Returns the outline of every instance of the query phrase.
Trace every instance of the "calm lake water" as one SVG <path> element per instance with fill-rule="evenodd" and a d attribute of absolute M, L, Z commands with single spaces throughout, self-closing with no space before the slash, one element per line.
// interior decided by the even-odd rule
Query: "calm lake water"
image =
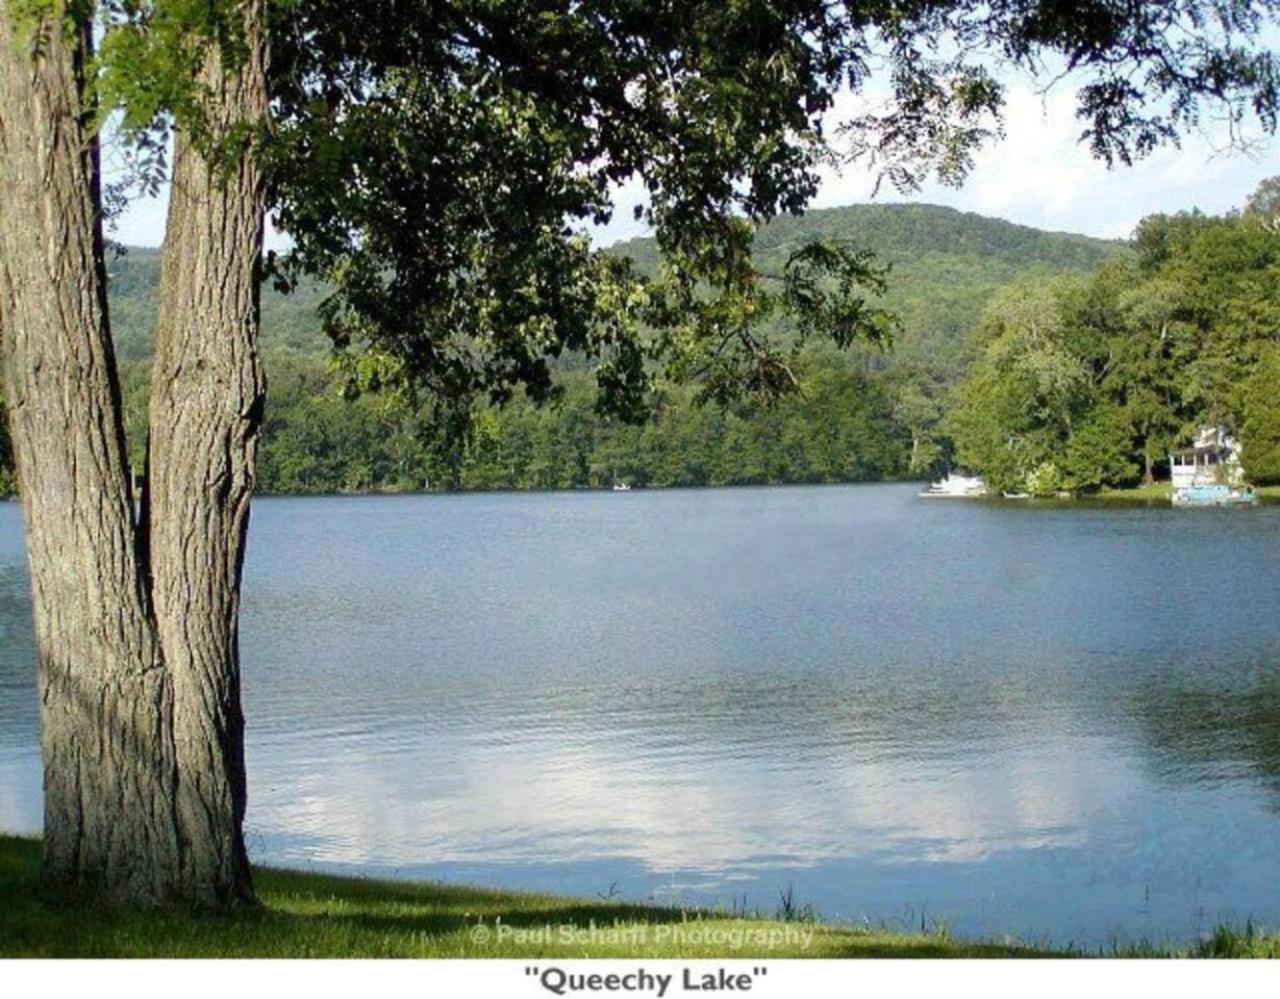
<path fill-rule="evenodd" d="M 1226 511 L 1009 505 L 918 500 L 909 485 L 830 488 L 259 500 L 254 509 L 245 585 L 243 639 L 251 802 L 246 827 L 257 861 L 587 894 L 748 905 L 771 913 L 785 887 L 828 918 L 914 926 L 944 921 L 955 931 L 1097 945 L 1116 939 L 1187 939 L 1224 919 L 1280 921 L 1280 507 Z M 40 789 L 30 612 L 18 506 L 0 504 L 0 828 L 33 832 L 40 827 Z"/>

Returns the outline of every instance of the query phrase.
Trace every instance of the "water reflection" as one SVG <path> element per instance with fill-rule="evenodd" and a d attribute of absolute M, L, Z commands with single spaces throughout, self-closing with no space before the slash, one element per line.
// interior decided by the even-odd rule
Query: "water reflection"
<path fill-rule="evenodd" d="M 1056 740 L 999 749 L 981 768 L 954 761 L 900 763 L 888 755 L 853 744 L 827 747 L 820 762 L 803 756 L 781 761 L 706 742 L 673 758 L 669 746 L 616 740 L 611 732 L 571 739 L 530 738 L 516 750 L 474 748 L 458 756 L 433 753 L 430 772 L 423 773 L 421 753 L 392 754 L 373 769 L 366 748 L 314 758 L 306 768 L 276 772 L 267 764 L 255 770 L 277 776 L 276 786 L 258 790 L 255 803 L 283 818 L 282 825 L 317 836 L 307 854 L 315 859 L 349 863 L 434 864 L 462 861 L 503 863 L 588 860 L 603 854 L 633 860 L 654 874 L 672 871 L 729 872 L 816 864 L 833 857 L 852 855 L 896 861 L 975 861 L 998 851 L 1084 845 L 1080 815 L 1116 806 L 1128 789 L 1127 782 L 1099 781 L 1105 775 L 1078 743 Z M 259 754 L 297 760 L 299 746 L 259 746 Z M 1055 772 L 1051 788 L 1042 777 L 1050 767 Z"/>
<path fill-rule="evenodd" d="M 616 882 L 629 897 L 741 898 L 769 907 L 784 884 L 828 915 L 877 919 L 927 911 L 964 933 L 1006 932 L 1099 944 L 1116 934 L 1183 937 L 1228 916 L 1280 922 L 1278 833 L 1280 601 L 1280 509 L 1179 514 L 1166 509 L 1040 509 L 917 503 L 908 487 L 259 502 L 251 532 L 243 627 L 249 736 L 251 850 L 261 859 L 595 894 Z M 33 828 L 39 813 L 28 612 L 15 509 L 0 508 L 0 826 Z"/>
<path fill-rule="evenodd" d="M 1135 700 L 1135 710 L 1150 751 L 1146 759 L 1152 772 L 1163 782 L 1211 786 L 1246 780 L 1268 789 L 1272 809 L 1280 810 L 1280 678 L 1274 668 L 1256 668 L 1256 682 L 1241 687 L 1168 685 L 1145 688 Z"/>

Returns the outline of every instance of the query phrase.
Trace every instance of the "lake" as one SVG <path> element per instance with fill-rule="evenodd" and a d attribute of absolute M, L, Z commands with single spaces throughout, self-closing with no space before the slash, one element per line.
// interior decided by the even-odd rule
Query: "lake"
<path fill-rule="evenodd" d="M 593 895 L 775 909 L 784 889 L 828 918 L 915 927 L 943 922 L 954 932 L 1096 946 L 1124 940 L 1186 940 L 1223 920 L 1280 922 L 1280 507 L 1221 511 L 918 500 L 910 485 L 809 488 L 257 500 L 246 569 L 242 634 L 250 796 L 246 835 L 257 862 Z M 41 806 L 31 621 L 19 507 L 0 504 L 0 829 L 38 832 Z"/>

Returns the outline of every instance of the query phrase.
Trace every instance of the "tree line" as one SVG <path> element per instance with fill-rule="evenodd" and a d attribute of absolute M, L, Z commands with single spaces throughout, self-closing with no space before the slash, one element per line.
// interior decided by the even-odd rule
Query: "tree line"
<path fill-rule="evenodd" d="M 960 378 L 965 341 L 994 293 L 1015 281 L 1047 281 L 1064 274 L 1083 274 L 1126 251 L 1124 243 L 1050 232 L 928 204 L 874 204 L 819 210 L 763 226 L 752 253 L 761 271 L 780 272 L 794 247 L 814 239 L 845 241 L 867 249 L 892 270 L 876 303 L 901 319 L 888 349 L 855 345 L 839 351 L 811 341 L 790 361 L 801 391 L 770 408 L 748 398 L 720 407 L 698 405 L 694 388 L 669 382 L 654 395 L 651 418 L 638 427 L 598 413 L 596 387 L 586 359 L 571 353 L 554 360 L 554 373 L 563 393 L 554 405 L 536 407 L 520 392 L 504 406 L 474 405 L 468 435 L 449 434 L 460 425 L 394 391 L 349 394 L 346 374 L 333 368 L 330 342 L 321 329 L 320 308 L 331 289 L 316 282 L 302 283 L 283 296 L 269 285 L 262 292 L 263 363 L 269 385 L 255 487 L 258 494 L 347 493 L 375 491 L 600 488 L 618 481 L 641 486 L 687 486 L 858 481 L 933 474 L 943 456 L 934 431 L 946 388 Z M 152 352 L 157 320 L 161 253 L 132 247 L 110 257 L 108 286 L 130 464 L 140 476 L 145 468 Z M 658 271 L 658 249 L 653 239 L 640 239 L 610 248 L 648 274 Z M 9 453 L 0 440 L 0 495 L 13 491 Z"/>
<path fill-rule="evenodd" d="M 932 312 L 917 304 L 928 282 L 912 272 L 891 295 L 908 320 L 902 350 L 805 348 L 794 361 L 800 391 L 765 406 L 746 400 L 726 406 L 704 405 L 690 386 L 672 385 L 659 394 L 650 419 L 636 426 L 597 412 L 594 384 L 585 371 L 561 371 L 563 394 L 552 406 L 535 405 L 525 398 L 471 410 L 464 435 L 449 436 L 435 413 L 415 408 L 396 392 L 342 398 L 341 378 L 314 356 L 278 361 L 265 422 L 258 486 L 266 493 L 314 493 L 363 491 L 605 488 L 616 483 L 651 487 L 846 482 L 929 477 L 955 464 L 980 472 L 997 491 L 1043 494 L 1131 486 L 1167 476 L 1169 451 L 1187 444 L 1201 425 L 1225 425 L 1242 441 L 1245 472 L 1258 485 L 1280 481 L 1280 203 L 1280 178 L 1262 183 L 1243 209 L 1216 217 L 1193 211 L 1147 217 L 1119 253 L 1096 250 L 1091 271 L 1051 257 L 997 291 L 978 284 L 973 250 L 951 254 L 962 279 L 938 271 Z M 939 307 L 938 301 L 987 301 L 977 321 L 943 364 L 929 363 L 927 351 L 944 354 L 937 333 L 963 309 Z M 1023 234 L 991 228 L 988 220 L 969 220 L 955 234 L 992 240 L 981 252 L 995 256 Z M 884 225 L 902 227 L 915 213 L 879 210 Z M 955 226 L 952 215 L 938 213 L 930 220 Z M 630 247 L 643 264 L 647 243 Z M 817 230 L 839 216 L 818 215 Z M 1041 253 L 1060 252 L 1059 243 L 1046 243 Z"/>
<path fill-rule="evenodd" d="M 267 405 L 258 479 L 263 491 L 293 494 L 382 491 L 606 488 L 619 483 L 642 487 L 700 486 L 864 481 L 900 477 L 909 471 L 910 435 L 897 415 L 889 379 L 849 366 L 810 365 L 799 374 L 799 391 L 768 407 L 746 402 L 726 407 L 699 404 L 692 389 L 675 385 L 660 395 L 647 422 L 635 426 L 598 413 L 590 377 L 582 372 L 564 376 L 562 397 L 555 405 L 537 406 L 522 397 L 501 407 L 481 406 L 471 415 L 465 435 L 452 438 L 442 433 L 433 417 L 394 394 L 343 399 L 330 371 L 315 362 L 300 360 L 279 367 Z"/>
<path fill-rule="evenodd" d="M 800 390 L 766 406 L 747 398 L 724 406 L 702 404 L 694 387 L 672 383 L 657 394 L 649 419 L 637 425 L 599 412 L 594 377 L 570 356 L 557 362 L 558 399 L 545 406 L 518 394 L 504 405 L 472 404 L 463 421 L 395 391 L 350 394 L 347 374 L 330 363 L 311 315 L 322 295 L 310 287 L 295 301 L 272 296 L 266 365 L 272 388 L 265 411 L 256 485 L 261 494 L 311 494 L 395 491 L 714 486 L 871 481 L 936 475 L 955 464 L 980 472 L 999 491 L 1086 492 L 1152 481 L 1167 474 L 1168 455 L 1204 424 L 1225 424 L 1243 441 L 1245 470 L 1255 483 L 1280 482 L 1280 307 L 1277 303 L 1280 179 L 1263 183 L 1244 209 L 1217 218 L 1192 211 L 1144 218 L 1130 243 L 1108 247 L 926 206 L 879 206 L 823 212 L 770 227 L 758 252 L 769 267 L 779 248 L 803 236 L 846 237 L 874 222 L 872 241 L 896 266 L 885 300 L 906 320 L 893 349 L 805 347 L 793 362 Z M 121 278 L 112 300 L 122 302 L 121 360 L 125 429 L 133 468 L 144 469 L 153 294 L 159 262 L 148 250 L 115 264 Z M 15 489 L 6 427 L 0 427 L 0 494 Z M 643 266 L 651 265 L 652 240 L 622 247 Z M 1018 272 L 1009 261 L 1020 254 L 1028 263 Z"/>
<path fill-rule="evenodd" d="M 1245 474 L 1258 485 L 1280 480 L 1280 178 L 1264 181 L 1243 210 L 1216 217 L 1194 212 L 1146 217 L 1138 226 L 1130 257 L 1107 262 L 1085 279 L 1073 277 L 1007 289 L 991 301 L 971 341 L 968 373 L 948 399 L 947 411 L 934 430 L 953 454 L 954 463 L 981 473 L 994 490 L 1046 494 L 1059 491 L 1086 492 L 1152 482 L 1167 473 L 1169 451 L 1188 444 L 1199 426 L 1226 426 L 1239 438 Z"/>

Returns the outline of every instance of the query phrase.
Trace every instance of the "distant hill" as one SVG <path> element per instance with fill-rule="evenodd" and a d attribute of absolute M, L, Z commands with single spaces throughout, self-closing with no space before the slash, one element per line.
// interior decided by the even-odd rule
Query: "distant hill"
<path fill-rule="evenodd" d="M 892 266 L 889 291 L 883 301 L 902 316 L 905 328 L 894 350 L 897 358 L 953 375 L 966 337 L 992 292 L 1014 281 L 1067 272 L 1087 272 L 1108 257 L 1124 252 L 1124 244 L 1074 234 L 1049 232 L 939 206 L 918 204 L 870 204 L 812 211 L 802 216 L 777 219 L 757 237 L 762 266 L 777 266 L 795 246 L 814 238 L 849 240 L 870 249 Z M 155 321 L 160 252 L 153 249 L 131 249 L 109 262 L 113 322 L 120 356 L 131 361 L 147 357 Z M 313 285 L 285 297 L 268 288 L 263 291 L 263 338 L 266 351 L 273 354 L 317 355 L 328 349 L 314 312 L 323 290 Z M 617 243 L 611 250 L 632 256 L 644 267 L 656 264 L 656 243 L 646 238 Z"/>
<path fill-rule="evenodd" d="M 153 248 L 137 248 L 129 247 L 122 254 L 109 256 L 107 266 L 112 325 L 118 353 L 121 358 L 132 361 L 145 359 L 150 353 L 157 313 L 161 251 Z M 328 342 L 320 331 L 316 309 L 323 295 L 320 286 L 307 285 L 287 297 L 266 286 L 262 293 L 262 321 L 264 345 L 269 352 L 316 355 L 327 350 Z"/>
<path fill-rule="evenodd" d="M 871 250 L 892 268 L 883 302 L 902 317 L 905 327 L 895 347 L 895 357 L 951 374 L 958 364 L 963 343 L 992 293 L 1016 281 L 1065 273 L 1086 273 L 1110 257 L 1126 252 L 1126 243 L 1068 233 L 1051 232 L 941 206 L 924 204 L 862 204 L 838 208 L 815 210 L 798 217 L 781 217 L 764 228 L 757 238 L 757 255 L 763 266 L 777 268 L 791 251 L 810 239 L 847 240 Z M 633 257 L 644 267 L 656 264 L 656 245 L 646 237 L 616 244 L 612 249 Z"/>
<path fill-rule="evenodd" d="M 667 387 L 655 419 L 642 426 L 623 426 L 596 413 L 594 380 L 578 357 L 561 360 L 566 392 L 561 406 L 537 410 L 519 395 L 509 406 L 479 412 L 485 431 L 461 449 L 433 442 L 426 413 L 379 405 L 367 397 L 345 400 L 323 362 L 329 348 L 316 312 L 325 290 L 314 283 L 287 297 L 264 287 L 262 299 L 264 353 L 271 386 L 258 471 L 261 492 L 314 492 L 419 489 L 428 480 L 438 488 L 474 489 L 606 487 L 619 480 L 643 487 L 854 481 L 931 474 L 946 457 L 933 432 L 948 390 L 963 374 L 965 346 L 984 306 L 994 293 L 1011 283 L 1088 272 L 1110 257 L 1128 252 L 1124 243 L 1049 232 L 938 206 L 876 204 L 824 210 L 773 221 L 757 238 L 760 267 L 777 272 L 792 249 L 813 238 L 845 240 L 873 251 L 892 268 L 884 300 L 905 322 L 890 356 L 868 347 L 839 353 L 830 344 L 814 343 L 797 369 L 805 391 L 770 409 L 745 405 L 727 410 L 698 406 L 692 387 Z M 126 435 L 135 467 L 143 467 L 146 436 L 146 369 L 157 313 L 160 251 L 134 248 L 109 259 L 109 292 L 125 397 Z M 652 238 L 617 243 L 611 251 L 632 256 L 644 271 L 658 263 Z"/>

